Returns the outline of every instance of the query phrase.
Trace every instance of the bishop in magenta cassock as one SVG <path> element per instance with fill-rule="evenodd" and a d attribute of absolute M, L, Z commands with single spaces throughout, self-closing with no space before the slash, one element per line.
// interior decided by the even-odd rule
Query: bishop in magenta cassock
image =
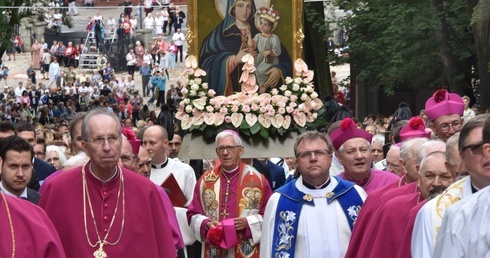
<path fill-rule="evenodd" d="M 83 147 L 90 158 L 89 162 L 59 175 L 47 183 L 40 201 L 40 205 L 46 212 L 58 231 L 67 257 L 173 257 L 177 256 L 167 215 L 158 191 L 152 182 L 142 176 L 128 170 L 124 169 L 117 165 L 121 152 L 121 128 L 116 115 L 104 109 L 93 109 L 85 116 L 82 127 Z"/>
<path fill-rule="evenodd" d="M 263 216 L 266 204 L 272 193 L 270 186 L 265 177 L 252 167 L 244 164 L 240 159 L 244 149 L 240 138 L 236 132 L 229 130 L 225 130 L 216 136 L 216 152 L 221 162 L 220 166 L 203 174 L 196 185 L 192 201 L 188 208 L 187 215 L 190 226 L 196 237 L 202 244 L 201 257 L 259 257 L 260 250 L 259 245 L 261 238 Z"/>
<path fill-rule="evenodd" d="M 53 257 L 60 258 L 64 258 L 65 254 L 59 237 L 53 224 L 46 215 L 44 211 L 38 207 L 26 201 L 19 198 L 15 198 L 6 195 L 0 192 L 0 223 L 1 227 L 0 234 L 0 257 L 31 257 L 48 258 Z"/>
<path fill-rule="evenodd" d="M 399 178 L 398 176 L 392 173 L 371 169 L 372 160 L 371 147 L 371 143 L 372 135 L 363 130 L 357 128 L 355 124 L 351 118 L 345 118 L 341 123 L 340 127 L 331 133 L 331 137 L 333 145 L 337 151 L 336 154 L 342 164 L 343 164 L 345 171 L 338 176 L 341 178 L 353 182 L 360 186 L 369 194 L 376 189 L 398 182 Z"/>
<path fill-rule="evenodd" d="M 418 186 L 414 192 L 399 196 L 387 201 L 386 203 L 380 204 L 375 213 L 376 220 L 372 220 L 370 230 L 366 231 L 364 237 L 367 239 L 373 239 L 372 244 L 361 250 L 360 253 L 364 257 L 396 257 L 400 248 L 404 230 L 407 224 L 411 210 L 422 201 L 426 199 L 430 191 L 437 187 L 448 187 L 454 180 L 454 175 L 447 171 L 444 166 L 445 158 L 445 153 L 437 151 L 429 154 L 424 158 L 420 165 Z"/>

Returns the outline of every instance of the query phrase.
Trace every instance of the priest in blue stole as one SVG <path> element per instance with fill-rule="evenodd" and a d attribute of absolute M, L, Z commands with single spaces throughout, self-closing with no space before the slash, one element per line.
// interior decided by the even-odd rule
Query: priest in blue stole
<path fill-rule="evenodd" d="M 298 179 L 292 181 L 277 190 L 270 198 L 266 208 L 262 230 L 262 236 L 260 250 L 260 257 L 330 257 L 335 258 L 345 257 L 352 229 L 365 199 L 367 195 L 363 189 L 351 182 L 330 175 L 329 170 L 332 160 L 333 147 L 331 141 L 327 135 L 317 132 L 307 132 L 298 137 L 294 146 L 297 168 L 301 175 Z"/>

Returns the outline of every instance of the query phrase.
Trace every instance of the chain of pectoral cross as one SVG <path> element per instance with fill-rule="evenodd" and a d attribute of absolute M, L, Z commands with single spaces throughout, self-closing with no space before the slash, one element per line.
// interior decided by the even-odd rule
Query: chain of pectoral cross
<path fill-rule="evenodd" d="M 226 173 L 223 172 L 222 174 L 226 180 L 226 188 L 224 200 L 222 208 L 221 216 L 222 216 L 224 220 L 229 214 L 228 210 L 227 212 L 227 207 L 229 199 L 230 191 L 231 180 L 236 177 L 239 173 L 237 173 L 233 176 L 230 178 L 227 177 Z"/>

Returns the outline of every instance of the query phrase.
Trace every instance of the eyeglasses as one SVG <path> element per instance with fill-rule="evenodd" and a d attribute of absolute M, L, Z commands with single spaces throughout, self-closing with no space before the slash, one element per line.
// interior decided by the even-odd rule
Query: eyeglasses
<path fill-rule="evenodd" d="M 102 137 L 98 137 L 94 139 L 90 139 L 86 141 L 89 142 L 97 146 L 103 145 L 106 141 L 110 144 L 109 145 L 113 146 L 120 141 L 121 138 L 117 136 L 106 136 Z"/>
<path fill-rule="evenodd" d="M 124 162 L 131 162 L 133 161 L 135 157 L 133 156 L 121 155 L 120 159 Z"/>
<path fill-rule="evenodd" d="M 470 149 L 473 155 L 482 155 L 483 151 L 482 146 L 483 146 L 483 142 L 478 142 L 480 143 L 471 144 L 463 147 L 462 150 L 463 152 L 468 149 Z"/>
<path fill-rule="evenodd" d="M 439 131 L 442 131 L 440 132 L 445 133 L 449 131 L 451 126 L 455 131 L 460 129 L 462 127 L 463 123 L 462 124 L 461 120 L 457 120 L 450 123 L 444 123 L 438 126 Z"/>
<path fill-rule="evenodd" d="M 221 154 L 224 153 L 225 150 L 229 153 L 235 152 L 236 148 L 241 147 L 241 145 L 236 145 L 234 146 L 220 146 L 216 148 L 216 151 Z"/>
<path fill-rule="evenodd" d="M 325 157 L 325 156 L 330 154 L 330 151 L 326 149 L 319 149 L 321 150 L 317 150 L 307 151 L 301 152 L 296 155 L 297 158 L 304 159 L 310 159 L 312 156 L 313 153 L 316 158 L 320 158 Z"/>
<path fill-rule="evenodd" d="M 400 167 L 400 165 L 388 162 L 388 161 L 385 160 L 382 162 L 383 166 L 384 164 L 386 168 L 390 167 L 395 170 L 399 169 Z"/>

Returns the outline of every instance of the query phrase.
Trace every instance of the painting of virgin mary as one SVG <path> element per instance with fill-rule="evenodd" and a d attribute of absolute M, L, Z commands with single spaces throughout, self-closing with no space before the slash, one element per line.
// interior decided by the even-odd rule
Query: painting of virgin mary
<path fill-rule="evenodd" d="M 199 60 L 199 67 L 207 72 L 207 77 L 210 88 L 214 89 L 219 95 L 230 95 L 240 90 L 239 80 L 242 70 L 243 63 L 241 60 L 246 53 L 256 56 L 257 52 L 248 39 L 253 38 L 256 34 L 260 33 L 254 22 L 257 9 L 254 0 L 226 0 L 227 6 L 224 18 L 207 36 L 204 40 L 200 49 Z M 280 86 L 285 78 L 292 75 L 292 61 L 285 47 L 281 44 L 281 54 L 279 57 L 279 63 L 273 67 L 265 74 L 269 78 L 259 86 L 269 90 L 274 87 Z"/>

